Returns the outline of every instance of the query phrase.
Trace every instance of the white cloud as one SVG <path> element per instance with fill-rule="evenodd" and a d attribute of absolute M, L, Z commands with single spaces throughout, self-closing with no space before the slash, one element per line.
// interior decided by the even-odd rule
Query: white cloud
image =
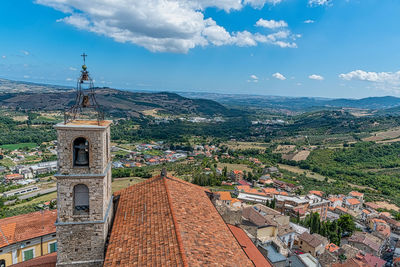
<path fill-rule="evenodd" d="M 250 75 L 250 79 L 246 81 L 251 82 L 257 83 L 259 79 L 256 75 L 252 74 L 254 75 Z"/>
<path fill-rule="evenodd" d="M 27 79 L 31 77 L 29 75 L 25 75 L 24 74 L 23 78 Z"/>
<path fill-rule="evenodd" d="M 280 73 L 278 71 L 276 74 L 275 72 L 272 76 L 277 79 L 282 80 L 286 80 L 286 77 Z"/>
<path fill-rule="evenodd" d="M 318 80 L 324 80 L 324 77 L 320 75 L 314 74 L 313 74 L 308 77 L 309 79 Z"/>
<path fill-rule="evenodd" d="M 379 83 L 400 84 L 400 71 L 394 72 L 369 72 L 361 70 L 357 70 L 344 74 L 340 74 L 339 77 L 344 80 L 356 80 L 372 82 Z"/>
<path fill-rule="evenodd" d="M 6 59 L 6 56 L 4 55 L 0 56 L 3 58 L 1 59 Z"/>
<path fill-rule="evenodd" d="M 20 51 L 25 55 L 27 56 L 31 54 L 27 51 L 25 50 L 24 50 Z"/>
<path fill-rule="evenodd" d="M 70 78 L 66 78 L 66 81 L 72 81 L 74 79 Z"/>
<path fill-rule="evenodd" d="M 330 0 L 310 0 L 308 1 L 309 5 L 314 6 L 318 6 L 327 5 L 332 1 Z"/>
<path fill-rule="evenodd" d="M 284 0 L 244 0 L 243 2 L 244 4 L 248 4 L 254 8 L 258 8 L 259 9 L 263 7 L 266 3 L 276 5 L 274 4 L 278 4 Z"/>
<path fill-rule="evenodd" d="M 314 20 L 308 19 L 309 20 L 305 20 L 304 23 L 309 24 L 311 24 L 315 22 Z"/>
<path fill-rule="evenodd" d="M 261 18 L 256 22 L 256 26 L 268 28 L 272 29 L 279 28 L 284 28 L 288 26 L 288 25 L 285 21 L 281 20 L 277 21 L 273 20 L 266 20 Z"/>
<path fill-rule="evenodd" d="M 136 44 L 154 52 L 168 52 L 185 53 L 194 47 L 212 45 L 219 46 L 224 45 L 255 46 L 259 43 L 277 45 L 281 47 L 298 47 L 293 41 L 299 36 L 290 34 L 285 37 L 281 37 L 248 32 L 248 31 L 229 32 L 223 27 L 219 25 L 211 18 L 204 19 L 204 10 L 209 7 L 215 7 L 226 11 L 239 10 L 248 4 L 254 8 L 260 8 L 267 4 L 277 4 L 284 0 L 222 0 L 218 1 L 208 0 L 148 0 L 144 1 L 130 0 L 95 0 L 87 1 L 65 0 L 36 0 L 36 3 L 48 6 L 64 12 L 67 16 L 57 21 L 71 25 L 81 30 L 88 31 L 111 38 L 118 42 Z"/>
<path fill-rule="evenodd" d="M 69 67 L 69 70 L 73 71 L 77 71 L 78 70 L 74 67 Z"/>

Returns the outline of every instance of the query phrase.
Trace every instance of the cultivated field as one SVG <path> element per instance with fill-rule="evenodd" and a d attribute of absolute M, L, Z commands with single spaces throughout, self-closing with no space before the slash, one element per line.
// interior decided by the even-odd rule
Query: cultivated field
<path fill-rule="evenodd" d="M 148 110 L 144 110 L 140 112 L 147 116 L 151 116 L 157 118 L 161 117 L 157 114 L 159 110 L 160 109 L 152 109 Z"/>
<path fill-rule="evenodd" d="M 400 127 L 398 127 L 385 131 L 378 132 L 376 133 L 372 136 L 365 138 L 361 139 L 364 141 L 382 141 L 386 140 L 388 142 L 396 142 L 392 139 L 396 139 L 397 142 L 398 141 L 400 136 Z"/>
<path fill-rule="evenodd" d="M 239 170 L 249 172 L 253 171 L 252 170 L 252 169 L 243 164 L 238 164 L 222 163 L 218 163 L 218 168 L 222 168 L 223 169 L 226 165 L 228 172 L 229 172 L 233 170 Z"/>
<path fill-rule="evenodd" d="M 325 177 L 319 174 L 311 172 L 312 171 L 302 169 L 296 166 L 292 166 L 283 164 L 278 164 L 278 167 L 285 170 L 298 174 L 302 174 L 305 173 L 307 177 L 316 179 L 322 181 L 326 178 Z M 329 179 L 329 181 L 334 181 L 331 179 Z"/>
<path fill-rule="evenodd" d="M 230 141 L 225 144 L 231 149 L 236 149 L 240 150 L 249 149 L 257 149 L 264 150 L 267 148 L 267 144 L 263 143 L 251 142 L 244 142 Z"/>
<path fill-rule="evenodd" d="M 295 150 L 296 146 L 294 145 L 278 145 L 276 149 L 275 148 L 274 153 L 281 153 L 286 154 L 291 152 Z"/>
<path fill-rule="evenodd" d="M 381 208 L 389 210 L 395 210 L 393 211 L 399 212 L 400 208 L 393 204 L 388 203 L 388 202 L 383 201 L 379 201 L 374 203 L 376 204 Z"/>

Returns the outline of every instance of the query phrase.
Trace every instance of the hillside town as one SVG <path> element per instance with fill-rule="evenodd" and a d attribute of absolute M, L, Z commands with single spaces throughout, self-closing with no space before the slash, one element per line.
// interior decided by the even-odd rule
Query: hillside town
<path fill-rule="evenodd" d="M 322 191 L 312 190 L 302 194 L 304 187 L 285 182 L 279 168 L 275 166 L 264 166 L 257 158 L 240 156 L 240 160 L 246 160 L 264 169 L 257 180 L 246 180 L 246 171 L 235 169 L 228 171 L 220 189 L 212 189 L 210 198 L 226 224 L 234 230 L 244 234 L 252 243 L 252 251 L 265 260 L 260 266 L 330 266 L 343 267 L 341 266 L 399 266 L 400 258 L 400 222 L 394 219 L 390 213 L 381 209 L 376 203 L 364 201 L 364 194 L 354 190 L 347 194 L 329 195 Z M 30 259 L 51 257 L 57 251 L 56 230 L 54 226 L 56 218 L 56 199 L 37 205 L 43 211 L 6 218 L 0 220 L 0 229 L 5 233 L 0 260 L 8 266 L 12 263 L 23 262 Z M 220 154 L 219 147 L 206 145 L 195 145 L 190 151 L 169 149 L 162 142 L 145 144 L 137 144 L 131 149 L 113 145 L 110 149 L 113 154 L 113 168 L 138 168 L 176 162 L 191 161 L 199 157 L 207 157 L 212 159 L 235 158 L 227 154 Z M 57 160 L 26 165 L 17 165 L 3 169 L 2 173 L 4 185 L 15 185 L 19 188 L 3 192 L 3 198 L 31 196 L 36 192 L 36 196 L 53 192 L 56 188 L 41 189 L 47 183 L 38 178 L 42 175 L 52 175 L 57 169 Z M 42 231 L 32 235 L 31 230 L 40 221 Z M 10 153 L 18 155 L 14 161 L 18 164 L 18 158 L 23 157 L 25 152 L 16 150 Z M 341 237 L 334 239 L 331 235 L 330 231 L 335 231 Z M 216 174 L 223 175 L 223 169 L 216 167 Z M 309 223 L 317 213 L 318 222 Z M 327 224 L 334 229 L 322 230 Z M 38 251 L 38 246 L 47 248 Z M 204 172 L 210 172 L 210 168 L 205 168 Z M 223 185 L 233 189 L 223 189 Z M 7 230 L 13 225 L 13 230 Z"/>

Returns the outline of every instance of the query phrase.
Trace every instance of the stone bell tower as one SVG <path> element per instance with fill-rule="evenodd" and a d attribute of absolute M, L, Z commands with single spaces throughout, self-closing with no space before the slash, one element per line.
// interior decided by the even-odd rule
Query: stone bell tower
<path fill-rule="evenodd" d="M 58 141 L 58 171 L 56 175 L 57 181 L 57 207 L 58 211 L 56 229 L 58 245 L 57 258 L 57 266 L 103 266 L 105 244 L 113 212 L 111 185 L 110 125 L 111 121 L 104 120 L 95 101 L 93 86 L 85 65 L 83 65 L 78 84 L 76 104 L 66 113 L 64 122 L 54 126 L 57 131 Z M 82 110 L 90 110 L 95 111 L 96 119 L 91 119 L 88 113 L 82 115 Z M 89 89 L 85 90 L 80 87 L 89 80 Z"/>

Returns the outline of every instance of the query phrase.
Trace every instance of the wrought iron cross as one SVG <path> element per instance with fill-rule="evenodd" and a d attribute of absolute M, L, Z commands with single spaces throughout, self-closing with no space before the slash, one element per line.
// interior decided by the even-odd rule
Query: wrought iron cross
<path fill-rule="evenodd" d="M 84 53 L 80 56 L 82 56 L 84 61 L 84 66 L 85 64 L 85 59 L 88 55 Z"/>

